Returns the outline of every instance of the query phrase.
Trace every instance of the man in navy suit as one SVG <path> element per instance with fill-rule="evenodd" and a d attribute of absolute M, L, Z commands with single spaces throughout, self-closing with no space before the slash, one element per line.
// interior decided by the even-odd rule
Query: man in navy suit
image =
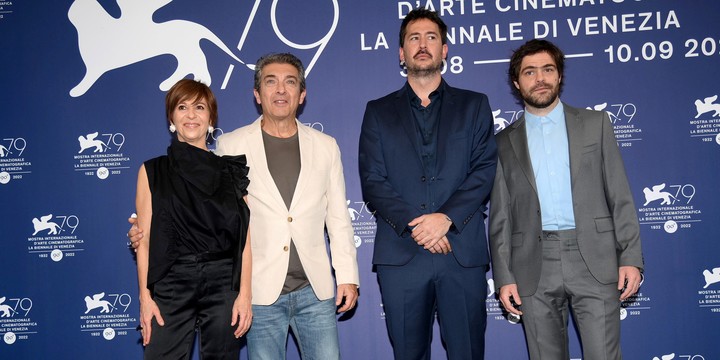
<path fill-rule="evenodd" d="M 493 134 L 493 119 L 487 97 L 483 94 L 451 87 L 441 77 L 442 63 L 447 54 L 447 27 L 435 12 L 416 8 L 403 19 L 400 31 L 400 61 L 407 67 L 407 83 L 399 90 L 367 104 L 360 137 L 359 164 L 363 193 L 378 219 L 373 258 L 381 290 L 388 330 L 396 359 L 429 359 L 434 316 L 437 311 L 442 336 L 450 359 L 482 359 L 484 355 L 484 332 L 486 324 L 485 300 L 487 293 L 485 273 L 489 262 L 483 212 L 490 193 L 496 169 L 496 146 Z"/>

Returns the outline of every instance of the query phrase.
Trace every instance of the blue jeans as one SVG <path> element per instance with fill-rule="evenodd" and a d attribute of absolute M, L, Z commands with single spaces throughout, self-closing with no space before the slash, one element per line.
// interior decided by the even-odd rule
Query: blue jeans
<path fill-rule="evenodd" d="M 286 358 L 286 352 L 288 328 L 292 328 L 293 333 L 298 342 L 302 359 L 307 360 L 325 360 L 340 359 L 338 334 L 337 330 L 336 309 L 334 298 L 320 301 L 315 295 L 311 285 L 281 296 L 272 305 L 253 305 L 253 323 L 246 336 L 247 342 L 248 356 L 250 360 L 277 360 Z"/>

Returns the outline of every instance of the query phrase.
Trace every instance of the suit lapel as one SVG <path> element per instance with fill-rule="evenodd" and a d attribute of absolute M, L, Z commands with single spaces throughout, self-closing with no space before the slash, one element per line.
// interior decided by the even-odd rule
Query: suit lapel
<path fill-rule="evenodd" d="M 262 192 L 271 195 L 276 207 L 280 207 L 286 209 L 285 203 L 279 191 L 269 170 L 262 134 L 261 123 L 262 115 L 253 123 L 248 140 L 248 153 L 252 159 L 249 162 L 250 173 L 253 180 L 251 186 L 265 187 L 266 191 Z"/>
<path fill-rule="evenodd" d="M 581 159 L 582 161 L 582 152 L 584 144 L 584 127 L 583 123 L 579 117 L 577 110 L 563 103 L 568 139 L 568 141 L 571 177 L 571 183 L 574 184 L 576 177 L 577 179 Z"/>
<path fill-rule="evenodd" d="M 454 154 L 448 154 L 446 151 L 448 139 L 453 125 L 453 121 L 457 118 L 454 95 L 451 87 L 441 83 L 441 86 L 445 86 L 443 90 L 443 97 L 441 103 L 440 115 L 439 115 L 437 127 L 438 131 L 437 140 L 437 166 L 438 172 L 442 172 L 442 166 L 448 162 L 440 161 L 441 156 L 454 156 Z"/>
<path fill-rule="evenodd" d="M 536 183 L 534 179 L 534 173 L 528 147 L 526 131 L 526 123 L 524 115 L 521 118 L 510 125 L 510 131 L 508 135 L 509 140 L 516 158 L 518 159 L 519 165 L 533 189 L 537 193 Z"/>
<path fill-rule="evenodd" d="M 305 126 L 296 120 L 298 131 L 298 137 L 300 150 L 301 164 L 300 171 L 290 207 L 291 212 L 299 201 L 312 176 L 313 163 L 314 159 L 314 149 L 315 147 L 313 143 L 314 139 L 310 130 Z"/>
<path fill-rule="evenodd" d="M 417 130 L 413 116 L 408 94 L 406 87 L 402 87 L 396 94 L 395 116 L 399 121 L 405 133 L 413 147 L 417 156 L 417 160 L 422 164 L 421 151 L 417 138 Z"/>

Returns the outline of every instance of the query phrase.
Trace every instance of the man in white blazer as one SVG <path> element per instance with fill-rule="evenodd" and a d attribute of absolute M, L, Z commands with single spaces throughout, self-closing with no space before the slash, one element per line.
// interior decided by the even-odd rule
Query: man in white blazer
<path fill-rule="evenodd" d="M 334 138 L 298 123 L 296 114 L 306 95 L 304 69 L 300 60 L 292 54 L 274 54 L 259 58 L 255 70 L 254 96 L 263 113 L 254 123 L 221 136 L 215 149 L 218 155 L 246 155 L 249 169 L 248 204 L 250 208 L 250 235 L 252 239 L 252 299 L 253 323 L 247 335 L 248 355 L 251 360 L 266 359 L 285 359 L 288 328 L 292 329 L 304 359 L 340 359 L 336 312 L 346 312 L 355 306 L 358 296 L 359 277 L 352 225 L 347 208 L 343 170 L 339 148 Z M 143 234 L 133 225 L 128 235 L 135 248 Z M 328 231 L 332 264 L 328 254 L 324 230 Z"/>
<path fill-rule="evenodd" d="M 253 324 L 247 335 L 249 359 L 284 359 L 289 326 L 294 331 L 303 359 L 340 359 L 335 313 L 352 309 L 357 302 L 359 277 L 351 220 L 347 211 L 344 177 L 339 148 L 335 139 L 298 122 L 295 114 L 306 96 L 304 70 L 299 59 L 291 54 L 272 54 L 258 60 L 255 71 L 255 99 L 262 109 L 262 115 L 253 123 L 218 138 L 216 154 L 246 154 L 249 168 L 248 200 L 251 213 L 250 227 L 253 258 L 252 280 Z M 332 264 L 326 248 L 325 227 L 328 233 Z"/>

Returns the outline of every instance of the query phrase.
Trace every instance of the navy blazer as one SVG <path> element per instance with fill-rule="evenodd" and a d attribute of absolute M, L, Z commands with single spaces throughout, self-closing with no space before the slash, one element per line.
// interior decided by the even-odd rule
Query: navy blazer
<path fill-rule="evenodd" d="M 373 264 L 402 265 L 407 263 L 420 251 L 426 251 L 411 238 L 407 223 L 420 215 L 439 212 L 446 214 L 454 223 L 447 235 L 457 261 L 465 267 L 486 266 L 489 262 L 484 217 L 496 170 L 497 149 L 493 133 L 493 119 L 487 96 L 476 92 L 454 88 L 442 81 L 443 93 L 437 131 L 437 174 L 426 173 L 421 159 L 418 131 L 410 104 L 407 85 L 398 91 L 368 103 L 364 114 L 359 147 L 359 169 L 364 198 L 375 212 L 377 228 L 374 246 Z"/>

